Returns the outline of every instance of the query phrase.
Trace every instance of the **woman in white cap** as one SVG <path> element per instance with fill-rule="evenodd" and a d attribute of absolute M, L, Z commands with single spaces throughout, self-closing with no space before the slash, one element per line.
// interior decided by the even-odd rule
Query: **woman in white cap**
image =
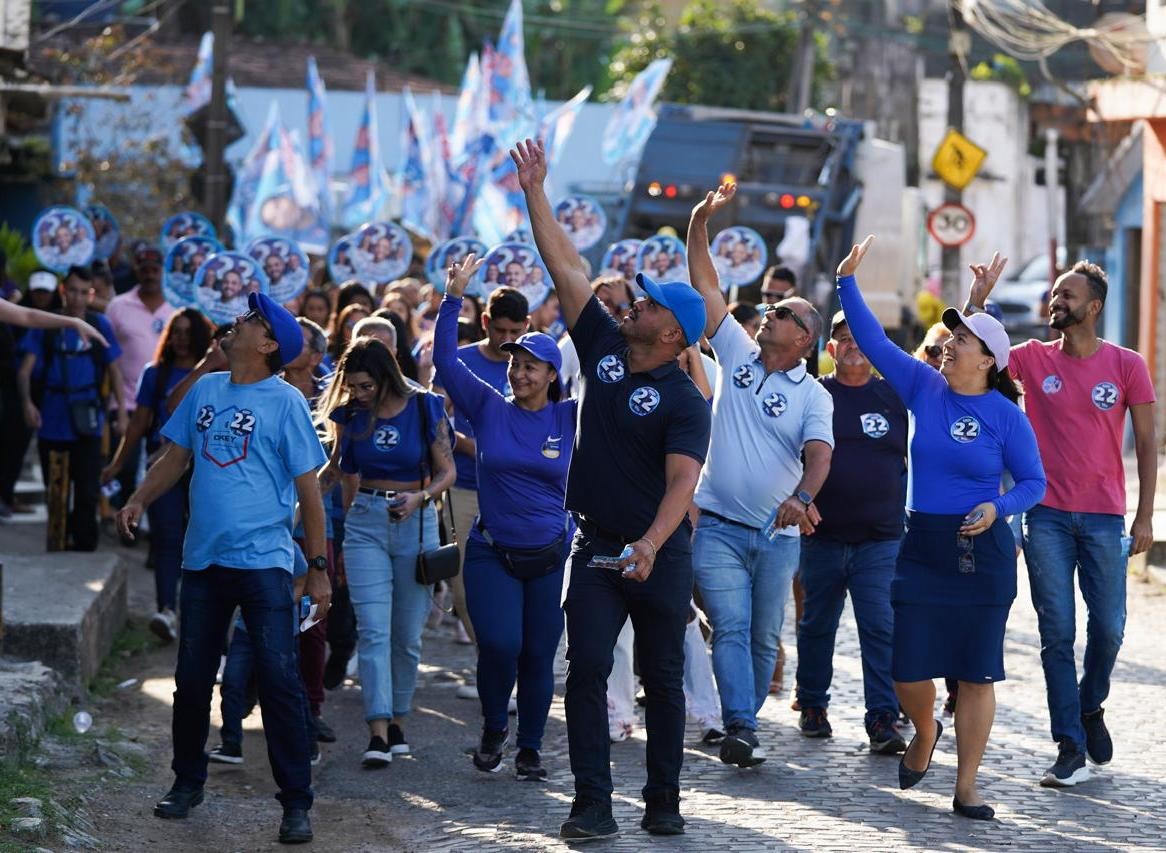
<path fill-rule="evenodd" d="M 1016 592 L 1015 542 L 1004 517 L 1028 509 L 1043 497 L 1046 482 L 1033 431 L 1017 404 L 1020 393 L 1007 372 L 1010 341 L 1000 322 L 983 313 L 963 318 L 954 308 L 944 312 L 943 321 L 953 334 L 942 346 L 939 370 L 894 346 L 862 299 L 854 275 L 874 237 L 868 237 L 839 264 L 837 291 L 856 342 L 908 406 L 911 422 L 907 527 L 892 583 L 893 631 L 892 675 L 900 702 L 915 726 L 915 736 L 899 764 L 899 787 L 911 788 L 925 776 L 943 725 L 932 717 L 936 696 L 933 678 L 952 676 L 959 680 L 959 702 L 955 717 L 958 762 L 953 810 L 963 817 L 988 821 L 995 815 L 977 791 L 976 779 L 995 713 L 994 683 L 1004 679 L 1003 642 L 1008 613 Z M 1003 470 L 1011 471 L 1016 484 L 1004 494 L 999 493 Z"/>

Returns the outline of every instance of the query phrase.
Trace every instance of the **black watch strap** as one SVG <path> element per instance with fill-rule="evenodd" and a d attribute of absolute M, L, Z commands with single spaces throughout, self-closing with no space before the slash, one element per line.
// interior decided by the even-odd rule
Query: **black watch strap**
<path fill-rule="evenodd" d="M 309 568 L 316 569 L 323 571 L 327 571 L 328 567 L 328 561 L 326 557 L 322 555 L 309 559 Z"/>

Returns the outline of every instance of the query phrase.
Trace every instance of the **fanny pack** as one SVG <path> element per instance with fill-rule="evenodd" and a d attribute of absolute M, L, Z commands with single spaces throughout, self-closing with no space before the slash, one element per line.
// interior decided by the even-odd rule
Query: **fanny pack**
<path fill-rule="evenodd" d="M 549 545 L 536 549 L 503 548 L 494 541 L 479 517 L 476 522 L 477 529 L 489 545 L 499 556 L 507 573 L 512 577 L 519 580 L 527 580 L 539 578 L 555 572 L 563 566 L 563 550 L 565 545 L 567 532 L 567 522 L 564 523 L 564 531 L 557 540 Z"/>
<path fill-rule="evenodd" d="M 100 434 L 102 430 L 101 407 L 98 401 L 92 400 L 86 401 L 70 401 L 68 407 L 70 422 L 74 433 L 80 437 L 92 437 Z"/>

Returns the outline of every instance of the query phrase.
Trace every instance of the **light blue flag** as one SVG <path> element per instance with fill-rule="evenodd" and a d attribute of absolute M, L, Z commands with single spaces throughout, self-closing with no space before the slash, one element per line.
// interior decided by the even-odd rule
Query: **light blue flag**
<path fill-rule="evenodd" d="M 334 213 L 334 206 L 329 182 L 333 170 L 334 148 L 326 111 L 326 90 L 314 57 L 309 56 L 307 64 L 308 118 L 308 162 L 316 183 L 319 195 L 319 206 L 325 228 L 330 228 Z"/>
<path fill-rule="evenodd" d="M 656 124 L 656 115 L 653 105 L 661 90 L 672 64 L 672 58 L 654 60 L 633 79 L 626 94 L 610 118 L 604 132 L 602 154 L 604 161 L 609 164 L 633 160 L 637 158 Z"/>
<path fill-rule="evenodd" d="M 375 97 L 375 77 L 370 69 L 366 81 L 366 98 L 364 110 L 355 141 L 349 178 L 349 186 L 340 211 L 340 216 L 343 227 L 352 229 L 366 222 L 378 219 L 389 197 L 389 181 L 380 157 Z"/>
<path fill-rule="evenodd" d="M 268 152 L 278 147 L 282 126 L 277 101 L 272 101 L 264 128 L 245 157 L 237 172 L 231 200 L 226 213 L 226 221 L 234 233 L 237 245 L 243 245 L 245 241 L 244 235 L 249 215 L 256 197 L 262 175 L 264 171 Z"/>

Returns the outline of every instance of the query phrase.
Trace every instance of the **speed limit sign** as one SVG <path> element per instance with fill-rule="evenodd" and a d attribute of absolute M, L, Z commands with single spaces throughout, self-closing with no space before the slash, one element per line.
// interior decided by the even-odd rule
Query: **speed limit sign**
<path fill-rule="evenodd" d="M 954 203 L 945 203 L 931 212 L 927 220 L 928 232 L 945 248 L 953 248 L 961 246 L 971 239 L 975 230 L 975 219 L 971 211 L 963 205 Z"/>

